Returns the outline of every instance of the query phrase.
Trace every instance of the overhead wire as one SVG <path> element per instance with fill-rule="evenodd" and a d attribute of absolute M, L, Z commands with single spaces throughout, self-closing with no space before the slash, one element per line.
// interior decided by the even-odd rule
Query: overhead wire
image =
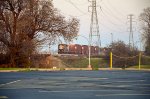
<path fill-rule="evenodd" d="M 81 17 L 89 14 L 87 13 L 89 12 L 85 12 L 81 10 L 79 10 L 81 9 L 77 7 L 75 3 L 70 0 L 64 0 L 67 2 L 71 4 L 72 6 L 73 4 L 73 7 L 77 9 L 77 10 L 82 14 L 78 15 L 73 16 L 75 15 L 71 15 L 64 13 L 63 14 L 73 17 Z"/>
<path fill-rule="evenodd" d="M 111 20 L 109 16 L 102 10 L 101 10 L 103 17 L 105 17 L 106 18 L 107 16 L 107 21 L 109 21 L 112 25 L 117 26 L 115 25 L 120 26 L 124 26 L 126 24 L 118 24 L 117 22 L 117 24 Z"/>
<path fill-rule="evenodd" d="M 73 3 L 80 6 L 87 5 L 88 4 L 87 0 L 85 0 L 87 2 L 81 3 Z M 81 1 L 79 0 L 75 0 L 79 2 Z M 73 0 L 68 0 L 71 1 Z M 82 0 L 82 1 L 83 1 L 83 0 Z"/>
<path fill-rule="evenodd" d="M 76 18 L 81 17 L 82 17 L 86 15 L 88 15 L 88 13 L 84 14 L 76 15 L 71 15 L 63 12 L 59 12 L 62 13 L 64 15 L 66 15 L 72 17 L 78 17 Z"/>
<path fill-rule="evenodd" d="M 102 2 L 103 5 L 101 6 L 104 6 L 103 9 L 106 13 L 112 17 L 119 22 L 120 22 L 124 23 L 122 18 L 115 15 L 113 11 L 111 11 L 109 7 L 104 3 L 106 2 Z"/>
<path fill-rule="evenodd" d="M 116 32 L 121 32 L 122 34 L 122 30 L 119 31 L 118 28 L 116 31 L 115 29 L 108 26 L 104 24 L 105 22 L 102 23 L 102 20 L 100 20 L 99 23 L 102 27 L 106 28 L 106 31 L 110 32 L 108 30 Z M 115 26 L 117 25 L 115 24 L 111 21 L 110 23 L 114 25 Z M 99 2 L 96 3 L 100 3 L 102 0 Z M 100 6 L 101 12 L 102 10 Z M 118 26 L 120 26 L 119 24 Z M 98 13 L 99 13 L 99 12 L 98 11 Z"/>
<path fill-rule="evenodd" d="M 102 17 L 103 18 L 107 17 L 107 21 L 114 27 L 118 26 L 120 26 L 116 28 L 116 29 L 113 28 L 104 24 L 105 23 L 107 22 L 103 22 L 102 24 L 102 21 L 99 22 L 101 25 L 107 29 L 110 28 L 108 29 L 113 31 L 122 33 L 126 31 L 122 30 L 124 29 L 120 27 L 121 26 L 122 26 L 122 27 L 126 25 L 122 23 L 125 23 L 123 22 L 120 24 L 116 24 L 116 22 L 115 22 L 110 19 L 113 19 L 108 17 L 112 15 L 109 15 L 111 14 L 107 15 L 109 12 L 107 10 L 107 14 L 105 13 L 106 11 L 103 11 L 102 6 L 101 9 L 102 15 L 101 13 Z M 115 19 L 116 20 L 120 22 L 122 21 L 122 19 L 120 20 L 116 17 L 113 15 L 113 16 Z"/>
<path fill-rule="evenodd" d="M 118 26 L 117 29 L 117 31 L 125 31 L 121 29 L 123 29 L 123 26 L 122 28 L 120 27 L 124 25 L 120 25 L 115 23 L 111 20 L 110 21 L 110 17 L 109 19 L 108 17 L 102 10 L 102 15 L 103 17 L 107 17 L 107 22 L 108 22 L 114 27 Z"/>
<path fill-rule="evenodd" d="M 115 23 L 119 22 L 124 25 L 123 23 L 126 23 L 122 20 L 124 19 L 120 19 L 116 17 L 116 16 L 112 14 L 107 10 L 105 9 L 107 8 L 103 7 L 103 13 L 105 13 L 105 15 L 110 16 L 112 17 L 109 17 L 115 21 L 117 22 Z"/>
<path fill-rule="evenodd" d="M 105 22 L 102 23 L 102 21 L 98 23 L 103 27 L 106 28 L 107 32 L 108 30 L 121 33 L 125 33 L 122 31 L 118 31 L 120 30 L 115 29 L 104 24 Z"/>
<path fill-rule="evenodd" d="M 125 14 L 120 11 L 118 10 L 120 9 L 117 9 L 111 4 L 109 0 L 106 0 L 107 4 L 110 4 L 108 5 L 112 7 L 111 8 L 115 10 L 115 12 L 116 12 L 121 15 L 123 16 L 127 16 Z"/>
<path fill-rule="evenodd" d="M 116 29 L 113 28 L 104 24 L 105 23 L 107 22 L 104 22 L 102 19 L 99 23 L 108 30 L 108 29 L 112 31 L 123 33 L 123 30 L 121 29 L 116 28 Z M 115 26 L 119 26 L 121 25 L 117 25 L 115 24 L 111 21 L 108 22 L 110 23 L 114 26 L 117 27 Z M 101 9 L 102 15 L 104 14 L 102 10 Z M 108 17 L 108 19 L 109 19 L 109 18 Z"/>
<path fill-rule="evenodd" d="M 75 17 L 79 17 L 87 15 L 88 13 L 83 12 L 84 11 L 80 10 L 81 9 L 77 7 L 75 3 L 70 0 L 64 0 L 74 6 L 80 13 L 83 13 L 81 15 L 77 16 L 75 16 Z M 123 32 L 122 30 L 120 31 L 117 29 L 119 28 L 116 29 L 109 27 L 101 22 L 100 21 L 100 25 L 101 25 L 107 29 L 108 30 L 109 28 L 110 31 L 119 32 Z M 109 21 L 112 25 L 117 26 L 115 25 L 121 26 L 118 24 L 116 24 L 108 18 L 109 19 Z M 120 20 L 116 17 L 113 15 L 114 18 L 120 22 Z M 103 10 L 102 13 L 106 16 L 106 13 L 105 14 Z M 68 16 L 74 17 L 74 16 L 70 15 Z M 110 11 L 107 11 L 107 15 L 109 12 Z M 105 11 L 106 12 L 106 8 Z M 107 16 L 108 17 L 108 14 Z M 104 23 L 105 23 L 105 22 L 104 21 Z"/>
<path fill-rule="evenodd" d="M 69 0 L 64 0 L 67 2 L 73 5 L 80 13 L 85 14 L 87 14 L 81 10 L 79 10 L 81 9 L 77 7 L 73 2 Z"/>

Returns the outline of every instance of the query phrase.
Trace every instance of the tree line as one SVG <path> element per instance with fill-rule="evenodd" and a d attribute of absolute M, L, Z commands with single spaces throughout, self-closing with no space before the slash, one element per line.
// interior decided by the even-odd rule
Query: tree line
<path fill-rule="evenodd" d="M 140 14 L 139 18 L 141 22 L 142 35 L 143 43 L 144 41 L 145 50 L 145 54 L 149 56 L 150 56 L 150 7 L 149 7 L 145 9 L 144 9 L 143 13 Z"/>
<path fill-rule="evenodd" d="M 131 66 L 138 65 L 139 63 L 139 53 L 142 53 L 142 55 L 146 55 L 146 56 L 150 57 L 150 7 L 149 7 L 145 9 L 144 9 L 142 13 L 140 14 L 139 19 L 141 27 L 142 32 L 141 35 L 142 41 L 141 39 L 140 43 L 142 42 L 144 45 L 144 52 L 143 50 L 141 51 L 135 46 L 131 46 L 127 44 L 126 44 L 122 41 L 117 41 L 112 43 L 108 46 L 108 50 L 106 52 L 106 56 L 104 58 L 108 60 L 109 58 L 110 60 L 110 52 L 114 53 L 113 54 L 113 66 L 119 67 L 123 67 L 123 68 Z M 143 56 L 141 58 L 141 62 L 143 65 L 150 64 L 150 58 L 147 58 Z"/>
<path fill-rule="evenodd" d="M 64 16 L 54 7 L 52 1 L 50 0 L 1 0 L 0 3 L 0 44 L 1 60 L 1 64 L 9 63 L 10 67 L 16 67 L 22 66 L 29 63 L 30 56 L 34 53 L 35 53 L 39 46 L 45 43 L 45 42 L 49 42 L 49 44 L 54 44 L 58 41 L 62 39 L 67 40 L 65 41 L 70 41 L 75 37 L 76 37 L 79 30 L 79 20 L 75 18 L 71 18 L 67 21 Z"/>

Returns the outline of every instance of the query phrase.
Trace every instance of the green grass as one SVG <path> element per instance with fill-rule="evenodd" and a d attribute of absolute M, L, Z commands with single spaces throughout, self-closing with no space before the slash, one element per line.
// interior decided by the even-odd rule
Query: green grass
<path fill-rule="evenodd" d="M 141 65 L 141 69 L 150 69 L 150 65 Z M 132 68 L 139 68 L 139 66 L 131 66 L 133 67 L 129 67 Z"/>
<path fill-rule="evenodd" d="M 23 68 L 21 68 L 0 68 L 0 70 L 19 70 Z"/>
<path fill-rule="evenodd" d="M 23 71 L 30 71 L 30 69 L 28 68 L 0 68 L 0 70 L 10 70 Z"/>
<path fill-rule="evenodd" d="M 60 59 L 63 61 L 64 65 L 68 66 L 66 67 L 77 68 L 87 68 L 89 64 L 89 62 L 88 58 L 71 58 L 73 59 L 69 58 L 62 58 L 64 59 Z M 96 69 L 101 67 L 104 68 L 108 66 L 108 62 L 107 61 L 102 59 L 103 58 L 91 58 L 91 64 L 93 69 Z"/>
<path fill-rule="evenodd" d="M 66 64 L 66 67 L 75 68 L 87 68 L 89 63 L 89 62 L 88 58 L 64 58 L 60 60 L 64 61 L 63 62 L 65 66 Z M 91 58 L 91 63 L 93 70 L 97 70 L 99 68 L 109 68 L 109 60 L 106 60 L 102 58 Z M 150 69 L 150 65 L 141 65 L 141 69 Z M 139 68 L 137 64 L 136 66 L 132 66 L 128 68 L 133 68 L 138 69 Z M 115 67 L 114 65 L 113 68 Z"/>
<path fill-rule="evenodd" d="M 65 58 L 61 59 L 66 67 L 77 68 L 84 68 L 88 66 L 88 60 L 85 58 Z"/>

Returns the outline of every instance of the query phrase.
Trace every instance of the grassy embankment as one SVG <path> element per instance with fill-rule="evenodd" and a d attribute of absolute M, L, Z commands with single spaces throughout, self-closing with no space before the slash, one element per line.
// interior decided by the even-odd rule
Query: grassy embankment
<path fill-rule="evenodd" d="M 75 58 L 70 58 L 64 57 L 66 58 L 61 58 L 62 62 L 66 67 L 67 68 L 87 68 L 89 63 L 89 62 L 88 58 L 81 58 L 73 57 Z M 105 60 L 102 58 L 91 58 L 91 64 L 93 69 L 96 70 L 99 68 L 109 68 L 109 60 Z M 39 70 L 35 68 L 30 69 L 28 68 L 0 68 L 0 70 L 7 70 L 22 71 L 26 71 L 35 70 Z M 150 69 L 150 65 L 141 65 L 141 69 Z M 136 66 L 132 66 L 128 68 L 133 68 L 137 69 L 140 67 L 137 65 Z"/>
<path fill-rule="evenodd" d="M 88 58 L 63 58 L 61 59 L 66 66 L 72 68 L 87 68 L 89 63 Z M 109 68 L 109 60 L 105 60 L 102 58 L 91 58 L 91 62 L 92 68 L 96 69 L 99 68 Z M 141 69 L 150 69 L 150 65 L 141 65 Z M 136 66 L 132 66 L 128 68 L 133 68 L 138 69 L 139 68 L 138 64 Z M 113 67 L 115 67 L 114 65 Z"/>
<path fill-rule="evenodd" d="M 66 67 L 70 68 L 68 67 L 75 68 L 87 68 L 89 64 L 89 62 L 88 58 L 63 58 L 61 59 L 66 66 Z M 110 65 L 108 65 L 109 62 L 105 60 L 104 60 L 101 58 L 91 58 L 91 62 L 92 68 L 96 68 L 94 69 L 99 68 L 106 68 Z"/>
<path fill-rule="evenodd" d="M 141 69 L 150 69 L 150 65 L 141 65 Z M 129 68 L 139 68 L 138 64 L 137 66 L 133 66 Z"/>
<path fill-rule="evenodd" d="M 0 68 L 0 71 L 8 72 L 12 72 L 15 71 L 13 72 L 20 71 L 27 71 L 25 72 L 30 71 L 32 71 L 28 68 Z"/>

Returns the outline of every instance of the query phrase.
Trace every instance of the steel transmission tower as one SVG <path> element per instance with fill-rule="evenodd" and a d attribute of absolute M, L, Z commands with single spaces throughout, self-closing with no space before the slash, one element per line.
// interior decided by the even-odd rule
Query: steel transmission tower
<path fill-rule="evenodd" d="M 130 23 L 129 34 L 129 45 L 130 49 L 134 50 L 133 49 L 134 47 L 134 43 L 133 30 L 134 32 L 133 27 L 133 21 L 134 23 L 133 19 L 134 15 L 133 14 L 129 14 L 131 15 L 128 15 L 129 25 Z"/>
<path fill-rule="evenodd" d="M 88 7 L 92 9 L 91 14 L 91 22 L 90 26 L 89 41 L 89 68 L 91 68 L 91 60 L 90 62 L 91 54 L 91 46 L 93 46 L 93 43 L 97 46 L 99 47 L 98 52 L 100 55 L 100 49 L 101 43 L 100 38 L 99 27 L 97 13 L 97 4 L 96 0 L 89 0 L 90 3 L 91 1 L 91 6 Z"/>

